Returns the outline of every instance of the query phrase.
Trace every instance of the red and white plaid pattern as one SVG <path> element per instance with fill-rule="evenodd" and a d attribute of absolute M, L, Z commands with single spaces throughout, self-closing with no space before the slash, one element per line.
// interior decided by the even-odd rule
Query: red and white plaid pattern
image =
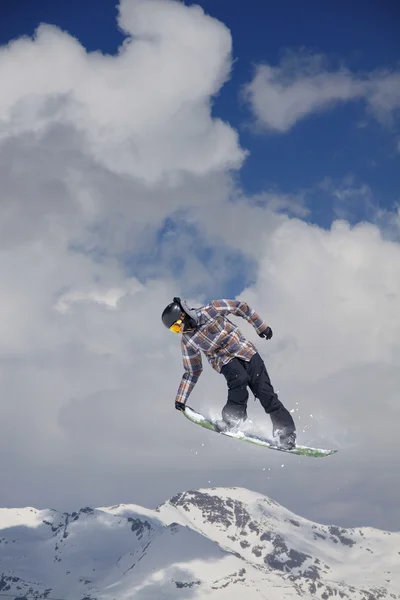
<path fill-rule="evenodd" d="M 208 305 L 195 309 L 199 319 L 198 327 L 192 331 L 187 331 L 182 334 L 181 346 L 184 369 L 184 373 L 176 397 L 176 401 L 185 403 L 187 400 L 203 369 L 202 364 L 201 351 L 205 354 L 209 362 L 214 369 L 220 372 L 222 367 L 235 357 L 249 361 L 257 351 L 254 345 L 243 336 L 238 327 L 226 317 L 231 314 L 242 317 L 252 324 L 258 334 L 267 329 L 267 324 L 261 319 L 257 313 L 244 302 L 225 299 L 211 301 Z"/>

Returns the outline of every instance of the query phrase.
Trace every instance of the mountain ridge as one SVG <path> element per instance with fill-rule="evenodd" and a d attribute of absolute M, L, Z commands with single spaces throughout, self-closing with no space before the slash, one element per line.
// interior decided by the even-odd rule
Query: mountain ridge
<path fill-rule="evenodd" d="M 32 595 L 37 598 L 56 597 L 61 599 L 110 600 L 114 599 L 157 600 L 209 598 L 213 600 L 233 600 L 246 594 L 246 600 L 282 600 L 299 598 L 327 600 L 338 597 L 357 600 L 400 599 L 400 576 L 397 572 L 400 561 L 400 533 L 383 531 L 371 528 L 343 528 L 318 524 L 296 515 L 266 496 L 241 488 L 202 488 L 179 493 L 153 510 L 128 503 L 96 508 L 85 507 L 71 513 L 51 509 L 41 510 L 30 507 L 19 509 L 0 509 L 0 591 L 17 596 Z"/>

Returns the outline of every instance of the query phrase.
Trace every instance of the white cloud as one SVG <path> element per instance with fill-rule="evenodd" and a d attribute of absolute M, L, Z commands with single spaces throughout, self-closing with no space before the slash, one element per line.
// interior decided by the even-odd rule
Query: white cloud
<path fill-rule="evenodd" d="M 380 71 L 360 75 L 345 67 L 331 71 L 325 64 L 324 57 L 317 55 L 311 56 L 290 54 L 276 68 L 265 63 L 257 66 L 253 80 L 244 87 L 244 96 L 250 105 L 256 121 L 260 127 L 283 133 L 289 130 L 300 120 L 314 113 L 330 110 L 340 103 L 361 100 L 365 102 L 370 113 L 382 123 L 390 124 L 396 110 L 400 108 L 400 72 Z"/>
<path fill-rule="evenodd" d="M 261 298 L 269 298 L 265 305 L 282 338 L 292 338 L 296 340 L 296 350 L 292 358 L 286 362 L 285 369 L 299 379 L 303 378 L 317 380 L 342 369 L 364 363 L 378 364 L 382 361 L 396 366 L 400 357 L 400 323 L 396 317 L 397 305 L 400 295 L 400 244 L 383 239 L 377 227 L 365 222 L 352 228 L 344 221 L 336 221 L 329 232 L 298 220 L 292 219 L 284 222 L 266 242 L 260 267 L 260 275 L 256 287 L 258 299 L 254 302 L 264 304 Z"/>
<path fill-rule="evenodd" d="M 227 169 L 240 166 L 244 155 L 234 130 L 210 115 L 211 98 L 229 75 L 231 60 L 231 39 L 227 28 L 198 9 L 170 1 L 126 0 L 121 3 L 120 24 L 130 35 L 117 57 L 89 54 L 71 36 L 47 25 L 40 27 L 34 40 L 19 39 L 0 50 L 0 73 L 10 84 L 0 100 L 0 172 L 2 183 L 0 202 L 0 321 L 1 451 L 11 450 L 7 476 L 12 494 L 1 502 L 20 503 L 14 473 L 37 474 L 57 463 L 70 474 L 84 452 L 95 471 L 103 457 L 119 456 L 124 446 L 132 466 L 131 450 L 143 441 L 138 432 L 138 423 L 148 432 L 156 409 L 159 415 L 174 414 L 172 398 L 178 384 L 180 361 L 171 366 L 174 344 L 160 325 L 160 311 L 177 290 L 175 282 L 149 281 L 145 288 L 125 270 L 136 270 L 135 255 L 152 257 L 159 227 L 168 215 L 187 211 L 192 206 L 219 203 L 226 192 Z M 40 487 L 35 488 L 36 501 L 51 502 L 47 485 L 40 500 Z M 69 485 L 52 488 L 61 500 Z M 101 416 L 91 425 L 84 420 L 93 411 Z M 153 260 L 157 275 L 164 272 L 162 263 Z M 108 451 L 102 443 L 110 427 Z M 76 429 L 82 420 L 89 436 Z M 113 428 L 111 412 L 118 408 Z M 165 383 L 174 372 L 177 380 Z M 117 429 L 126 424 L 126 435 Z M 132 430 L 137 439 L 132 447 Z M 175 253 L 181 244 L 176 240 Z"/>
<path fill-rule="evenodd" d="M 385 71 L 369 75 L 369 83 L 366 95 L 366 101 L 369 109 L 380 122 L 390 124 L 394 116 L 400 110 L 400 71 L 395 72 Z"/>
<path fill-rule="evenodd" d="M 85 302 L 93 302 L 105 306 L 110 309 L 117 309 L 119 301 L 126 296 L 128 292 L 132 293 L 143 288 L 143 287 L 139 282 L 135 281 L 128 286 L 128 289 L 120 288 L 108 288 L 104 290 L 99 289 L 99 286 L 95 289 L 85 291 L 83 290 L 69 292 L 62 295 L 58 300 L 55 306 L 56 310 L 62 313 L 69 311 L 74 303 Z"/>
<path fill-rule="evenodd" d="M 9 82 L 0 99 L 1 126 L 0 137 L 5 138 L 26 132 L 42 133 L 51 123 L 70 124 L 83 135 L 82 146 L 88 154 L 114 172 L 131 175 L 148 182 L 155 182 L 167 176 L 169 180 L 181 172 L 202 175 L 211 171 L 239 167 L 245 155 L 239 146 L 236 132 L 228 125 L 210 117 L 210 100 L 228 77 L 231 64 L 231 35 L 223 24 L 208 16 L 198 7 L 187 8 L 183 5 L 162 0 L 121 0 L 119 24 L 129 36 L 117 56 L 105 56 L 98 52 L 87 53 L 76 39 L 52 26 L 40 25 L 33 40 L 26 38 L 12 42 L 0 52 L 0 78 Z"/>
<path fill-rule="evenodd" d="M 189 424 L 174 409 L 173 400 L 182 372 L 179 341 L 162 327 L 159 314 L 174 295 L 199 287 L 203 293 L 190 301 L 199 304 L 238 269 L 238 261 L 228 262 L 231 255 L 250 260 L 254 285 L 240 294 L 274 327 L 274 340 L 263 343 L 245 323 L 241 325 L 266 358 L 274 382 L 290 408 L 301 402 L 301 424 L 309 423 L 308 412 L 322 415 L 332 424 L 336 413 L 344 436 L 346 431 L 359 443 L 376 416 L 376 395 L 388 414 L 390 435 L 397 434 L 395 394 L 400 357 L 398 347 L 399 244 L 382 239 L 377 226 L 365 225 L 352 229 L 342 221 L 327 232 L 281 213 L 282 209 L 301 218 L 306 214 L 302 196 L 265 193 L 249 199 L 240 194 L 230 173 L 231 166 L 239 167 L 244 155 L 234 130 L 211 117 L 210 104 L 231 69 L 230 36 L 226 28 L 196 8 L 173 2 L 126 0 L 121 5 L 120 25 L 134 36 L 115 58 L 86 53 L 76 40 L 52 27 L 42 26 L 35 40 L 18 40 L 0 51 L 0 74 L 13 84 L 2 94 L 0 137 L 0 392 L 0 454 L 8 459 L 2 473 L 1 504 L 70 507 L 80 504 L 106 505 L 126 501 L 152 505 L 181 489 L 211 485 L 245 485 L 289 503 L 298 500 L 289 483 L 301 475 L 317 506 L 324 483 L 340 482 L 342 461 L 349 463 L 347 447 L 322 469 L 311 463 L 287 462 L 283 470 L 280 457 L 232 445 Z M 190 402 L 199 407 L 221 407 L 226 395 L 224 379 L 206 368 Z M 364 447 L 356 466 L 345 466 L 369 482 L 376 452 Z M 322 443 L 334 443 L 333 430 L 320 419 Z M 199 245 L 215 255 L 206 268 L 197 251 Z M 365 363 L 379 385 L 365 389 Z M 138 282 L 137 272 L 148 260 L 150 278 Z M 341 377 L 351 384 L 351 396 L 334 386 Z M 365 406 L 363 427 L 359 427 L 354 410 Z M 390 452 L 386 463 L 398 471 L 397 457 Z M 267 462 L 272 471 L 268 482 L 262 471 Z M 332 492 L 331 502 L 341 501 L 340 492 Z M 161 228 L 165 228 L 163 244 L 157 244 Z M 264 418 L 253 402 L 250 410 Z M 296 509 L 310 507 L 306 498 Z M 391 437 L 380 448 L 387 450 Z"/>

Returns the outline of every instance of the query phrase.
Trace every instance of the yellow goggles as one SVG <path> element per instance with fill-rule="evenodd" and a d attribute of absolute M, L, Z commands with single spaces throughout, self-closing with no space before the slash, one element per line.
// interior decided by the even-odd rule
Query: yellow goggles
<path fill-rule="evenodd" d="M 170 330 L 171 331 L 175 333 L 180 333 L 183 325 L 184 315 L 181 315 L 181 318 L 180 318 L 173 323 L 169 328 Z"/>

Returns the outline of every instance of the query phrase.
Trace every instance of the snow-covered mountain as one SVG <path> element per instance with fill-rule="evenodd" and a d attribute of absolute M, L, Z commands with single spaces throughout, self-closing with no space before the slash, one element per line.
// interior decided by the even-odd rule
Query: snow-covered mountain
<path fill-rule="evenodd" d="M 80 599 L 169 600 L 175 599 L 242 600 L 330 599 L 335 598 L 358 600 L 400 599 L 400 533 L 386 532 L 370 528 L 345 529 L 317 524 L 297 516 L 267 497 L 241 488 L 213 488 L 195 490 L 177 495 L 153 511 L 134 505 L 121 505 L 96 509 L 84 508 L 71 514 L 31 508 L 15 509 L 0 509 L 0 592 L 17 597 L 34 595 L 38 598 Z"/>

